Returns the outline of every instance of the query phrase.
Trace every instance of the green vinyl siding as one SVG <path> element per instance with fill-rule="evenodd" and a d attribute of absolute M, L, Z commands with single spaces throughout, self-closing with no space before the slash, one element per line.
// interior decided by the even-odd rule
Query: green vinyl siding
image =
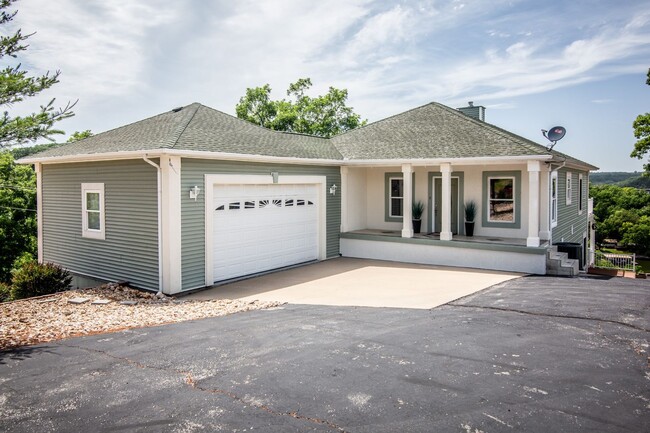
<path fill-rule="evenodd" d="M 267 175 L 271 176 L 271 172 L 278 172 L 279 176 L 290 175 L 327 176 L 326 208 L 327 212 L 326 231 L 326 256 L 330 258 L 339 256 L 340 251 L 339 246 L 341 202 L 340 192 L 341 180 L 339 166 L 311 166 L 284 164 L 269 164 L 183 158 L 182 163 L 181 180 L 182 260 L 182 289 L 187 290 L 205 286 L 205 182 L 204 175 L 209 174 L 228 174 Z M 197 200 L 189 199 L 189 189 L 195 185 L 199 186 L 202 191 Z M 339 188 L 336 195 L 329 194 L 329 187 L 335 183 Z"/>
<path fill-rule="evenodd" d="M 552 242 L 573 242 L 582 244 L 583 240 L 583 236 L 588 230 L 588 208 L 587 204 L 588 196 L 588 172 L 573 170 L 563 168 L 558 171 L 558 217 L 557 226 L 552 229 Z M 566 185 L 567 175 L 568 171 L 572 173 L 572 195 L 571 204 L 567 205 L 566 195 L 567 191 Z M 579 177 L 581 173 L 583 176 L 582 212 L 579 211 Z"/>
<path fill-rule="evenodd" d="M 97 162 L 42 165 L 43 195 L 43 261 L 56 263 L 76 273 L 108 281 L 128 280 L 135 287 L 152 290 L 158 290 L 157 176 L 155 169 L 141 160 Z M 103 183 L 105 198 L 105 239 L 82 238 L 82 204 L 81 183 Z"/>

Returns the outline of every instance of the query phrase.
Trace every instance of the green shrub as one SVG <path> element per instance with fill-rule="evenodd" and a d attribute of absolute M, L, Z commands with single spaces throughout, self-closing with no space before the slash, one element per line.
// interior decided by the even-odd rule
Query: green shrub
<path fill-rule="evenodd" d="M 7 284 L 0 282 L 0 302 L 6 302 L 11 300 L 11 292 L 10 294 L 11 287 Z"/>
<path fill-rule="evenodd" d="M 36 262 L 26 262 L 19 268 L 13 272 L 11 295 L 13 300 L 45 295 L 67 290 L 72 280 L 72 278 L 68 271 L 57 265 L 50 263 L 40 264 Z"/>

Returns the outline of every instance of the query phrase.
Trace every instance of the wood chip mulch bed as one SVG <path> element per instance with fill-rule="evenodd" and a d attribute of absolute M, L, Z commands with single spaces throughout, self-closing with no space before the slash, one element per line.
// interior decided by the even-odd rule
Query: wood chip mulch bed
<path fill-rule="evenodd" d="M 8 349 L 72 337 L 117 331 L 131 328 L 151 326 L 186 321 L 278 306 L 278 302 L 226 300 L 186 301 L 165 296 L 157 297 L 155 293 L 145 292 L 114 284 L 107 284 L 94 288 L 68 291 L 47 296 L 4 303 L 0 303 L 0 350 Z M 73 304 L 68 301 L 75 298 L 85 298 L 89 300 L 81 304 Z M 109 300 L 112 302 L 102 305 L 92 305 L 95 300 Z M 135 305 L 122 305 L 121 301 L 134 301 Z"/>

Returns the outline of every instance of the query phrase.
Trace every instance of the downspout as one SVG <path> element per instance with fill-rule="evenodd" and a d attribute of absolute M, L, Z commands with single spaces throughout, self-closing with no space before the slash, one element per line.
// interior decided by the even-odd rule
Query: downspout
<path fill-rule="evenodd" d="M 161 174 L 162 170 L 160 166 L 149 159 L 147 153 L 143 158 L 144 161 L 156 168 L 157 176 L 157 200 L 158 246 L 159 281 L 159 288 L 157 294 L 158 295 L 162 294 L 163 283 L 162 254 L 163 249 L 162 242 L 162 195 Z"/>
<path fill-rule="evenodd" d="M 549 211 L 548 216 L 549 238 L 549 245 L 552 246 L 553 244 L 553 235 L 552 216 L 552 212 Z M 553 168 L 553 163 L 549 162 L 550 171 L 549 172 L 548 184 L 551 185 L 551 181 L 552 173 L 562 168 L 566 165 L 566 159 L 565 157 L 561 164 L 554 169 Z M 556 210 L 559 216 L 559 199 L 556 205 Z M 559 192 L 559 185 L 557 185 L 558 190 Z"/>

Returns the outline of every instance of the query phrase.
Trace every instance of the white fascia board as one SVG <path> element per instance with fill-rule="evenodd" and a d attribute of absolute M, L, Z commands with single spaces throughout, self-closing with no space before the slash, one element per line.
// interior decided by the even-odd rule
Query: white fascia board
<path fill-rule="evenodd" d="M 506 163 L 526 162 L 531 160 L 546 161 L 554 160 L 552 155 L 534 155 L 462 158 L 384 159 L 347 160 L 268 156 L 264 155 L 253 155 L 232 153 L 166 149 L 153 149 L 145 151 L 128 151 L 97 154 L 89 154 L 42 158 L 23 158 L 16 162 L 23 164 L 32 164 L 36 163 L 49 164 L 80 162 L 87 162 L 128 159 L 139 159 L 143 157 L 156 158 L 164 155 L 190 158 L 241 161 L 249 162 L 336 166 L 392 166 L 406 164 L 411 164 L 415 166 L 434 166 L 446 163 L 454 165 L 496 165 Z"/>
<path fill-rule="evenodd" d="M 488 157 L 454 158 L 411 159 L 389 159 L 367 160 L 346 160 L 341 162 L 341 165 L 348 166 L 393 166 L 405 164 L 410 164 L 413 166 L 438 166 L 442 164 L 461 165 L 497 165 L 507 163 L 516 163 L 518 162 L 525 163 L 532 160 L 543 161 L 551 161 L 552 155 L 526 155 L 524 156 L 510 156 Z"/>
<path fill-rule="evenodd" d="M 145 151 L 127 151 L 92 154 L 73 155 L 56 157 L 34 158 L 22 158 L 16 162 L 23 164 L 32 164 L 36 163 L 49 164 L 80 162 L 89 162 L 113 160 L 152 158 L 156 158 L 164 155 L 200 159 L 230 160 L 235 161 L 276 163 L 337 166 L 342 164 L 342 160 L 336 159 L 325 159 L 290 157 L 281 157 L 261 155 L 253 155 L 232 153 L 166 149 L 152 149 Z"/>

